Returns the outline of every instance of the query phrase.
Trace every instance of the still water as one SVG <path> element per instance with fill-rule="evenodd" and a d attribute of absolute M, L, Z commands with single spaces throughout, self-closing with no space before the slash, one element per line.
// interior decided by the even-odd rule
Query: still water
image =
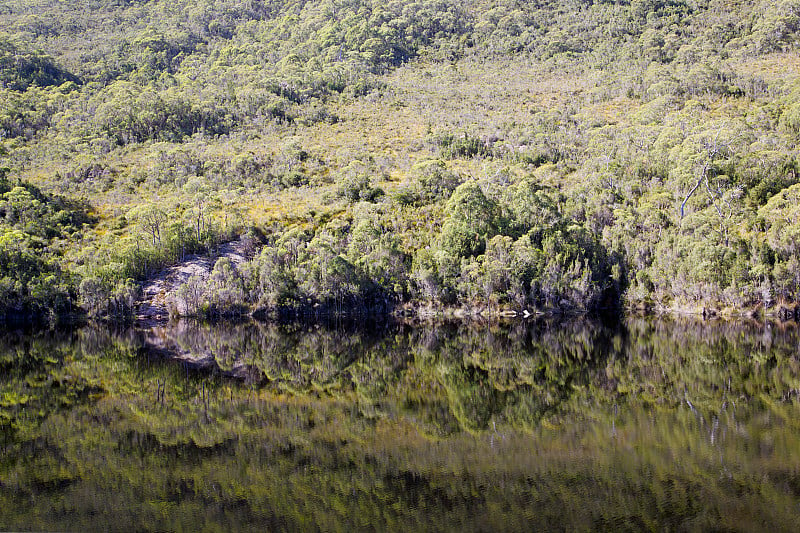
<path fill-rule="evenodd" d="M 149 330 L 112 330 L 95 325 L 71 332 L 0 333 L 0 530 L 88 530 L 515 531 L 546 530 L 791 531 L 800 525 L 800 333 L 794 325 L 630 319 L 609 324 L 583 319 L 567 321 L 358 325 L 180 324 Z"/>

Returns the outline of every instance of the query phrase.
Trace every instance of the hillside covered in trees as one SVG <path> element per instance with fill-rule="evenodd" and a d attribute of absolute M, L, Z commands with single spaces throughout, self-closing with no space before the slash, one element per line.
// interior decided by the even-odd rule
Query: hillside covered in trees
<path fill-rule="evenodd" d="M 59 315 L 81 309 L 94 316 L 128 317 L 142 282 L 168 266 L 237 238 L 247 242 L 253 256 L 240 264 L 221 258 L 207 276 L 192 276 L 171 298 L 173 313 L 222 314 L 309 308 L 342 311 L 418 306 L 531 310 L 621 308 L 751 310 L 792 304 L 800 299 L 800 162 L 800 0 L 587 0 L 522 2 L 513 0 L 247 0 L 0 0 L 0 316 Z"/>

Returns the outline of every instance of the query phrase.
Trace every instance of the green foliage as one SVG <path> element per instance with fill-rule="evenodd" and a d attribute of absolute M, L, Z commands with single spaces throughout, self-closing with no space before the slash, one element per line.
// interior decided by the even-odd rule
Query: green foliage
<path fill-rule="evenodd" d="M 0 88 L 15 91 L 25 91 L 32 86 L 44 87 L 61 85 L 67 82 L 79 82 L 78 78 L 58 67 L 49 56 L 40 51 L 32 52 L 22 50 L 13 42 L 0 35 Z"/>
<path fill-rule="evenodd" d="M 245 288 L 244 281 L 236 268 L 229 258 L 222 257 L 216 261 L 209 277 L 209 288 L 208 301 L 212 307 L 211 312 L 217 314 L 235 314 L 239 309 L 245 297 Z"/>
<path fill-rule="evenodd" d="M 795 0 L 783 0 L 770 6 L 759 15 L 753 25 L 753 33 L 755 40 L 755 45 L 760 52 L 784 51 L 792 49 L 798 45 L 797 33 L 800 28 L 800 3 Z"/>
<path fill-rule="evenodd" d="M 492 154 L 490 143 L 477 138 L 471 137 L 465 132 L 463 135 L 449 134 L 442 135 L 438 140 L 441 150 L 442 158 L 449 159 L 461 157 L 465 158 L 476 157 L 484 157 Z"/>
<path fill-rule="evenodd" d="M 398 300 L 403 298 L 406 293 L 408 260 L 406 254 L 402 251 L 398 237 L 379 220 L 364 218 L 357 222 L 351 234 L 347 250 L 347 256 L 352 263 L 373 286 L 368 289 L 384 297 L 391 295 Z"/>
<path fill-rule="evenodd" d="M 159 92 L 150 87 L 135 86 L 129 82 L 117 81 L 95 97 L 97 104 L 94 120 L 96 127 L 116 143 L 121 145 L 151 140 L 178 141 L 184 137 L 197 133 L 219 134 L 230 130 L 230 118 L 225 116 L 225 111 L 212 105 L 194 105 L 173 92 Z"/>
<path fill-rule="evenodd" d="M 563 195 L 537 184 L 534 180 L 527 178 L 508 188 L 507 195 L 507 204 L 511 214 L 514 232 L 519 234 L 528 233 L 536 242 L 540 241 L 542 235 L 562 221 L 563 203 L 565 199 Z"/>
<path fill-rule="evenodd" d="M 356 202 L 360 201 L 373 202 L 385 193 L 381 188 L 373 186 L 369 176 L 365 174 L 353 174 L 344 178 L 339 187 L 338 194 L 343 198 L 351 202 Z"/>
<path fill-rule="evenodd" d="M 77 303 L 92 317 L 106 317 L 121 321 L 126 321 L 132 317 L 135 301 L 138 294 L 139 288 L 132 279 L 119 280 L 87 276 L 82 279 L 78 288 L 79 299 Z"/>
<path fill-rule="evenodd" d="M 440 160 L 428 160 L 417 164 L 412 168 L 413 180 L 397 195 L 397 201 L 407 204 L 423 205 L 448 200 L 457 187 L 463 182 L 461 177 L 447 169 L 446 164 Z"/>
<path fill-rule="evenodd" d="M 60 271 L 57 265 L 45 259 L 42 252 L 46 249 L 44 243 L 19 230 L 10 230 L 2 227 L 0 235 L 0 307 L 0 317 L 14 319 L 30 313 L 62 313 L 70 310 L 70 282 Z"/>
<path fill-rule="evenodd" d="M 11 307 L 32 307 L 30 291 L 43 295 L 49 288 L 97 316 L 127 315 L 135 284 L 196 253 L 205 253 L 253 225 L 270 236 L 267 249 L 213 281 L 202 276 L 187 280 L 172 304 L 177 314 L 238 313 L 258 308 L 326 309 L 419 302 L 470 307 L 596 307 L 616 304 L 747 307 L 795 297 L 798 272 L 776 198 L 798 183 L 797 3 L 652 1 L 612 2 L 442 2 L 438 0 L 245 2 L 223 1 L 76 2 L 39 5 L 13 0 L 3 10 L 4 35 L 0 40 L 0 156 L 2 232 L 23 232 L 6 238 L 8 261 L 24 266 L 22 278 L 7 274 L 2 285 Z M 307 235 L 289 256 L 281 243 L 300 226 Z M 13 189 L 17 178 L 32 180 L 43 192 Z M 51 286 L 28 287 L 30 280 L 54 276 Z M 86 198 L 97 214 L 97 224 L 88 224 Z"/>
<path fill-rule="evenodd" d="M 61 253 L 59 242 L 82 230 L 90 221 L 85 207 L 60 197 L 46 195 L 33 185 L 23 182 L 13 185 L 3 178 L 0 182 L 0 317 L 15 318 L 29 314 L 58 314 L 70 311 L 73 303 L 74 288 L 72 278 L 61 269 L 58 259 Z"/>
<path fill-rule="evenodd" d="M 484 249 L 486 240 L 496 234 L 499 228 L 500 208 L 494 201 L 486 197 L 479 184 L 473 181 L 465 183 L 457 187 L 448 201 L 445 207 L 448 218 L 443 225 L 440 240 L 440 247 L 451 257 L 456 258 L 467 257 L 481 253 Z"/>

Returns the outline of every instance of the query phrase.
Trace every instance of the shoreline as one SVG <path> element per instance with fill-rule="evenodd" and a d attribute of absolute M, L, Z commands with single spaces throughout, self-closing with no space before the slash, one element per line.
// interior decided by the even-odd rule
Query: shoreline
<path fill-rule="evenodd" d="M 631 304 L 614 307 L 591 309 L 564 307 L 537 309 L 502 306 L 448 306 L 410 302 L 394 305 L 384 302 L 373 306 L 365 305 L 346 308 L 325 304 L 317 304 L 299 307 L 280 307 L 249 309 L 242 308 L 241 312 L 204 315 L 198 314 L 142 313 L 140 308 L 130 316 L 122 318 L 102 317 L 90 317 L 85 312 L 75 311 L 60 315 L 21 313 L 0 315 L 0 325 L 7 328 L 18 329 L 41 327 L 74 327 L 89 323 L 103 323 L 111 325 L 127 324 L 137 327 L 151 328 L 186 319 L 214 322 L 234 322 L 252 320 L 263 322 L 314 322 L 386 319 L 415 320 L 533 320 L 541 318 L 614 317 L 622 318 L 629 317 L 684 317 L 707 321 L 764 321 L 784 323 L 800 323 L 800 303 L 781 303 L 768 307 L 758 305 L 747 308 L 736 308 L 705 305 L 683 305 L 667 306 L 648 304 Z"/>

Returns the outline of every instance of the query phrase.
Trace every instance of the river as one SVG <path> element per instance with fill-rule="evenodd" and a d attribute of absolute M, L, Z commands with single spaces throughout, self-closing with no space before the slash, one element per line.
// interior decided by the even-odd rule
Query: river
<path fill-rule="evenodd" d="M 548 530 L 791 531 L 800 523 L 800 334 L 795 324 L 630 318 L 604 321 L 583 318 L 566 320 L 344 324 L 180 323 L 153 329 L 112 329 L 98 324 L 68 331 L 0 333 L 0 529 L 86 531 L 206 530 L 335 531 L 515 531 Z"/>

